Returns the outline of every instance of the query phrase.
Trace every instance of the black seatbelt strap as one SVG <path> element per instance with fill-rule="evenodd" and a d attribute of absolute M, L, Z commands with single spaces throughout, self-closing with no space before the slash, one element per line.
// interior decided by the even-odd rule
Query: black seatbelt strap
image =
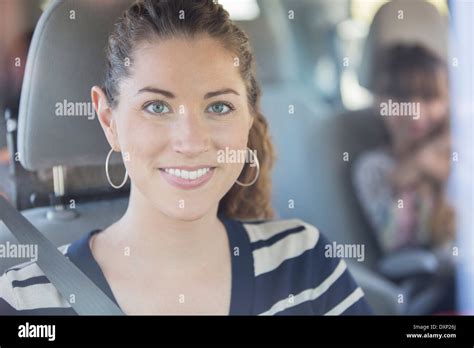
<path fill-rule="evenodd" d="M 80 315 L 122 315 L 124 314 L 118 306 L 98 287 L 73 263 L 65 256 L 40 232 L 19 212 L 12 206 L 7 201 L 1 194 L 0 196 L 0 218 L 11 232 L 21 244 L 37 245 L 38 249 L 38 258 L 36 262 L 49 280 L 56 288 L 63 297 L 67 299 L 74 295 L 75 301 L 69 305 Z"/>

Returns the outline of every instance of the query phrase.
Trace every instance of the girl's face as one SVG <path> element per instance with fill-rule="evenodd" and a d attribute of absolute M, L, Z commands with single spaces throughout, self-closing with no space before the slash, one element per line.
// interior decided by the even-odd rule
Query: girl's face
<path fill-rule="evenodd" d="M 409 116 L 404 116 L 384 117 L 384 120 L 393 138 L 397 138 L 402 143 L 407 145 L 415 143 L 426 136 L 434 129 L 448 120 L 449 116 L 449 96 L 447 75 L 441 71 L 436 75 L 437 79 L 439 95 L 435 98 L 430 99 L 416 98 L 400 101 L 392 97 L 382 98 L 381 102 L 388 104 L 388 100 L 392 100 L 400 105 L 410 105 L 416 113 Z"/>
<path fill-rule="evenodd" d="M 147 199 L 149 204 L 168 216 L 183 220 L 195 220 L 216 208 L 220 200 L 234 184 L 243 168 L 244 162 L 224 163 L 219 151 L 245 151 L 253 118 L 248 107 L 245 85 L 239 73 L 239 67 L 234 65 L 234 55 L 223 47 L 218 41 L 206 36 L 192 39 L 176 38 L 141 44 L 135 49 L 130 69 L 131 75 L 122 80 L 119 86 L 118 106 L 112 110 L 106 105 L 103 93 L 96 89 L 95 105 L 98 109 L 99 118 L 111 146 L 120 151 L 133 186 Z"/>

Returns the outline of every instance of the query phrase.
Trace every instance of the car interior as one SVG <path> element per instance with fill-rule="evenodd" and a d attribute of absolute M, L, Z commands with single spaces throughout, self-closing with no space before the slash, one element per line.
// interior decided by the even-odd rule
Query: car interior
<path fill-rule="evenodd" d="M 279 218 L 298 218 L 314 225 L 332 241 L 365 245 L 364 261 L 347 260 L 352 274 L 363 290 L 376 315 L 430 314 L 430 302 L 441 294 L 425 292 L 414 296 L 411 282 L 398 283 L 394 281 L 401 274 L 433 274 L 440 267 L 431 253 L 418 251 L 392 257 L 383 254 L 355 195 L 351 180 L 351 164 L 363 152 L 386 142 L 387 135 L 379 119 L 374 118 L 370 103 L 357 96 L 351 103 L 344 100 L 344 85 L 354 76 L 362 96 L 371 96 L 373 60 L 385 45 L 395 42 L 421 43 L 446 56 L 448 23 L 445 15 L 429 2 L 396 0 L 382 3 L 363 29 L 356 26 L 350 6 L 358 2 L 321 0 L 256 0 L 258 14 L 236 20 L 250 36 L 257 62 L 257 74 L 262 86 L 262 110 L 268 121 L 277 156 L 276 165 L 273 172 L 273 204 Z M 129 186 L 115 191 L 108 186 L 104 171 L 104 163 L 109 147 L 98 120 L 82 117 L 63 119 L 54 115 L 55 101 L 90 102 L 90 86 L 101 84 L 104 68 L 104 49 L 107 38 L 115 20 L 131 0 L 98 1 L 55 0 L 48 3 L 34 27 L 34 31 L 28 53 L 18 112 L 7 108 L 2 130 L 11 160 L 1 176 L 11 193 L 7 195 L 20 212 L 57 247 L 68 244 L 92 230 L 106 227 L 115 221 L 126 211 Z M 16 242 L 4 224 L 0 222 L 0 244 Z M 0 273 L 24 260 L 0 258 Z M 344 67 L 344 61 L 350 50 L 359 52 L 360 59 Z M 122 178 L 124 169 L 119 160 L 113 164 L 112 177 Z M 305 19 L 293 22 L 286 19 L 290 8 Z M 403 22 L 395 18 L 399 10 L 408 14 Z M 71 26 L 70 8 L 76 12 Z M 400 294 L 406 299 L 400 303 Z"/>

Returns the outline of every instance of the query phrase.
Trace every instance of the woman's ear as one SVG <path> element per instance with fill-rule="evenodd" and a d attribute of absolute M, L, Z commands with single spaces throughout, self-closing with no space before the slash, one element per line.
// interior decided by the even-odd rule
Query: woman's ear
<path fill-rule="evenodd" d="M 117 134 L 116 125 L 115 119 L 114 119 L 112 114 L 112 110 L 107 100 L 107 98 L 104 92 L 101 88 L 97 86 L 93 86 L 91 90 L 91 97 L 94 108 L 98 116 L 99 121 L 107 139 L 112 149 L 116 151 L 120 150 Z"/>

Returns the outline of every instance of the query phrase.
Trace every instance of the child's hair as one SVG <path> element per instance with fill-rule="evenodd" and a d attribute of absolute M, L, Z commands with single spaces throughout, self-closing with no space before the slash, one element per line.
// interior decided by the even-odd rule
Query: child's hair
<path fill-rule="evenodd" d="M 412 45 L 402 44 L 397 44 L 382 50 L 380 57 L 375 65 L 374 76 L 374 91 L 376 95 L 383 96 L 389 96 L 395 99 L 402 100 L 409 100 L 413 98 L 420 98 L 424 100 L 430 100 L 442 96 L 443 92 L 443 85 L 448 81 L 443 81 L 442 76 L 447 73 L 447 66 L 443 59 L 423 46 L 416 44 Z"/>
<path fill-rule="evenodd" d="M 260 165 L 260 174 L 258 179 L 252 186 L 242 187 L 236 183 L 220 202 L 219 211 L 230 217 L 244 219 L 253 219 L 268 218 L 272 216 L 270 171 L 274 161 L 274 153 L 266 121 L 260 110 L 261 91 L 255 76 L 254 60 L 248 37 L 229 17 L 228 12 L 219 4 L 211 0 L 142 0 L 134 3 L 117 22 L 108 42 L 106 69 L 104 88 L 109 104 L 114 108 L 119 102 L 119 82 L 131 74 L 129 65 L 133 65 L 133 54 L 138 44 L 147 41 L 161 40 L 177 37 L 192 39 L 200 35 L 207 35 L 221 43 L 224 48 L 232 52 L 238 60 L 238 69 L 246 87 L 248 104 L 254 120 L 249 135 L 248 147 L 256 152 Z M 239 178 L 239 182 L 251 182 L 257 172 L 246 165 Z M 124 64 L 127 60 L 130 64 Z"/>

